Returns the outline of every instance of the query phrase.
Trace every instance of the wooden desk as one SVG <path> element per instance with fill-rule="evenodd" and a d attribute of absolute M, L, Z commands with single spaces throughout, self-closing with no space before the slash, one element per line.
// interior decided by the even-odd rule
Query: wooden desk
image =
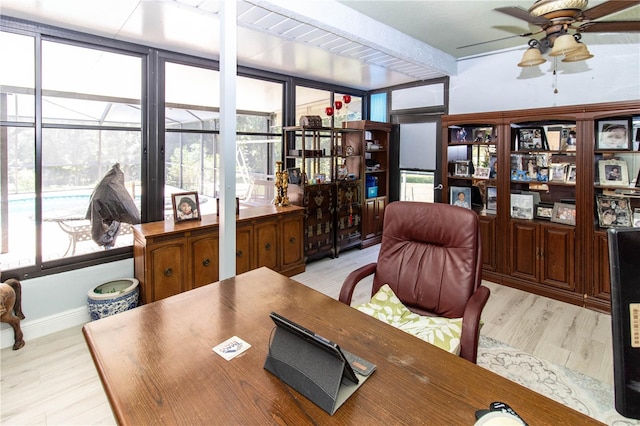
<path fill-rule="evenodd" d="M 365 424 L 400 424 L 473 425 L 475 409 L 486 408 L 492 401 L 503 401 L 509 404 L 532 425 L 576 425 L 601 424 L 594 420 L 465 360 L 450 354 L 266 268 L 260 268 L 227 280 L 205 286 L 84 325 L 83 332 L 117 421 L 121 424 Z M 263 368 L 273 324 L 268 315 L 273 310 L 340 344 L 346 349 L 378 365 L 377 372 L 331 417 Z M 253 345 L 246 353 L 228 362 L 213 352 L 212 347 L 235 334 Z"/>

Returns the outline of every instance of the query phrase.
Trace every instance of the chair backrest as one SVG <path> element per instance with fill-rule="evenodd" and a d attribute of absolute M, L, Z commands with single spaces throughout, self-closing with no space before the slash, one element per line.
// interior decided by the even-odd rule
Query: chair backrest
<path fill-rule="evenodd" d="M 436 203 L 404 202 L 400 201 L 391 203 L 385 208 L 383 235 L 373 284 L 372 295 L 376 293 L 383 284 L 388 284 L 407 308 L 421 315 L 433 315 L 453 318 L 462 317 L 467 302 L 481 284 L 482 253 L 478 218 L 476 213 L 467 209 L 446 204 Z"/>

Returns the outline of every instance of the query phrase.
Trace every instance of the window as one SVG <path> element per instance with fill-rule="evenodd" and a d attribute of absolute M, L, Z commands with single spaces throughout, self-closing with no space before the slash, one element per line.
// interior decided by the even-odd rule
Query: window
<path fill-rule="evenodd" d="M 49 262 L 95 252 L 102 252 L 106 248 L 90 240 L 90 221 L 85 219 L 92 191 L 114 164 L 118 163 L 125 176 L 125 185 L 139 206 L 142 134 L 141 93 L 142 62 L 140 57 L 84 46 L 79 46 L 45 40 L 41 41 L 41 69 L 35 69 L 35 45 L 41 40 L 33 37 L 1 32 L 0 48 L 5 54 L 4 58 L 14 64 L 1 74 L 1 99 L 6 108 L 2 108 L 2 206 L 2 253 L 0 257 L 3 269 L 27 268 L 46 269 Z M 132 237 L 122 225 L 114 247 L 131 246 Z M 36 96 L 36 75 L 41 75 L 41 97 Z M 41 120 L 36 112 L 39 107 L 41 111 Z"/>
<path fill-rule="evenodd" d="M 220 197 L 219 174 L 219 100 L 219 74 L 217 70 L 181 64 L 166 62 L 165 97 L 165 217 L 172 216 L 170 194 L 185 191 L 198 191 L 202 214 L 215 213 L 215 198 Z M 238 76 L 237 89 L 236 196 L 245 204 L 255 205 L 272 203 L 273 197 L 275 163 L 280 157 L 282 142 L 282 124 L 283 83 Z"/>

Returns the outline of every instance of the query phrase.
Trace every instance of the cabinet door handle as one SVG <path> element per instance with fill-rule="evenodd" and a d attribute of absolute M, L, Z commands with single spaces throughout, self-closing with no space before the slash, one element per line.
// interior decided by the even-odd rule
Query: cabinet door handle
<path fill-rule="evenodd" d="M 290 237 L 290 240 L 289 240 L 291 244 L 295 243 L 296 239 L 295 237 Z"/>
<path fill-rule="evenodd" d="M 264 250 L 269 250 L 271 249 L 271 245 L 270 243 L 266 243 L 264 247 L 266 249 Z"/>
<path fill-rule="evenodd" d="M 171 276 L 173 272 L 172 268 L 169 267 L 164 270 L 164 275 L 168 277 L 170 277 Z"/>
<path fill-rule="evenodd" d="M 236 253 L 237 258 L 238 257 L 242 257 L 243 256 L 243 252 L 240 250 L 239 249 Z"/>
<path fill-rule="evenodd" d="M 207 259 L 203 259 L 202 264 L 202 265 L 206 267 L 207 265 L 208 267 L 210 263 L 210 259 L 206 258 Z"/>

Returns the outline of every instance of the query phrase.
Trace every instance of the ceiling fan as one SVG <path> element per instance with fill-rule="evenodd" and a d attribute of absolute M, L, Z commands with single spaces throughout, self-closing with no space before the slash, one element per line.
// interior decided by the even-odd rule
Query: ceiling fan
<path fill-rule="evenodd" d="M 459 47 L 464 48 L 507 39 L 515 37 L 528 37 L 545 32 L 545 36 L 537 42 L 537 47 L 543 51 L 553 46 L 555 40 L 560 36 L 568 33 L 568 30 L 574 30 L 577 34 L 589 32 L 640 32 L 640 21 L 596 21 L 596 20 L 639 4 L 640 1 L 632 0 L 609 0 L 586 10 L 588 0 L 538 0 L 527 10 L 519 6 L 501 7 L 493 10 L 521 19 L 533 25 L 540 27 L 540 30 Z"/>

